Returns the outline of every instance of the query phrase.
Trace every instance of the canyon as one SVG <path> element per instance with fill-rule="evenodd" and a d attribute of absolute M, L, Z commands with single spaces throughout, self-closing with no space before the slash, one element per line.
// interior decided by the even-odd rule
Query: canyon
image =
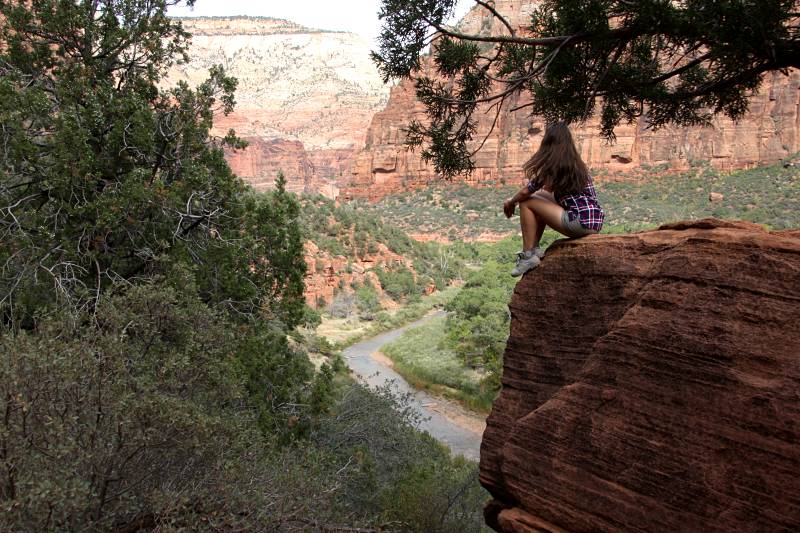
<path fill-rule="evenodd" d="M 234 113 L 215 116 L 214 133 L 223 137 L 231 128 L 250 145 L 245 149 L 226 153 L 233 171 L 260 191 L 273 187 L 279 171 L 284 173 L 289 191 L 300 193 L 319 193 L 335 198 L 341 178 L 348 175 L 355 153 L 363 146 L 366 129 L 373 115 L 385 105 L 389 89 L 382 82 L 369 56 L 370 45 L 363 38 L 351 33 L 310 29 L 285 20 L 256 17 L 181 18 L 184 28 L 192 34 L 189 62 L 175 65 L 168 75 L 168 82 L 183 80 L 194 86 L 206 79 L 210 67 L 221 64 L 228 74 L 238 79 Z"/>
<path fill-rule="evenodd" d="M 193 35 L 189 62 L 174 66 L 168 79 L 200 83 L 212 65 L 220 64 L 239 81 L 236 94 L 237 106 L 232 114 L 215 118 L 215 133 L 222 136 L 231 128 L 250 145 L 245 149 L 226 153 L 232 169 L 259 190 L 272 188 L 279 170 L 285 174 L 288 190 L 299 193 L 319 193 L 331 198 L 377 200 L 390 194 L 424 187 L 441 179 L 419 153 L 405 147 L 405 129 L 413 118 L 424 118 L 424 106 L 416 99 L 413 81 L 404 80 L 385 86 L 369 56 L 371 44 L 351 33 L 314 30 L 280 19 L 242 17 L 182 18 L 183 26 Z M 752 97 L 748 114 L 738 122 L 717 116 L 709 127 L 666 127 L 655 131 L 648 128 L 644 117 L 616 129 L 616 142 L 609 143 L 599 136 L 596 118 L 572 128 L 583 158 L 601 179 L 614 178 L 638 170 L 657 172 L 679 171 L 704 162 L 723 170 L 750 168 L 778 161 L 800 152 L 800 72 L 791 69 L 786 73 L 767 73 L 760 91 Z M 482 149 L 474 156 L 475 172 L 455 178 L 475 187 L 522 181 L 522 165 L 541 142 L 545 120 L 522 111 L 507 111 L 526 103 L 525 94 L 510 99 L 492 130 L 493 114 L 478 110 L 479 122 L 472 149 L 488 135 Z M 502 24 L 477 5 L 457 24 L 460 31 L 477 34 L 503 32 Z M 524 27 L 537 0 L 497 0 L 494 7 L 516 27 Z M 421 68 L 432 68 L 429 57 Z"/>
<path fill-rule="evenodd" d="M 749 168 L 776 162 L 800 151 L 800 72 L 790 69 L 787 74 L 775 72 L 766 74 L 760 91 L 751 98 L 749 112 L 736 123 L 725 117 L 715 117 L 709 127 L 667 127 L 654 131 L 648 128 L 645 116 L 630 124 L 622 124 L 616 131 L 616 142 L 610 144 L 598 135 L 598 119 L 573 126 L 573 133 L 583 158 L 597 175 L 622 176 L 636 169 L 652 169 L 656 172 L 684 170 L 704 161 L 721 170 Z M 416 99 L 413 81 L 403 80 L 392 88 L 387 106 L 374 116 L 367 132 L 365 146 L 356 157 L 350 182 L 342 186 L 342 198 L 366 198 L 374 202 L 389 194 L 420 188 L 441 180 L 432 167 L 421 159 L 420 150 L 410 151 L 405 145 L 405 129 L 413 118 L 424 122 L 424 106 Z M 517 183 L 523 180 L 521 167 L 541 142 L 545 126 L 544 120 L 521 110 L 514 112 L 506 111 L 527 103 L 524 95 L 510 99 L 492 130 L 494 113 L 486 113 L 487 109 L 477 110 L 478 128 L 470 149 L 476 148 L 488 134 L 485 144 L 474 157 L 475 169 L 471 175 L 454 178 L 474 186 L 489 186 L 501 182 Z M 474 34 L 503 32 L 502 25 L 480 6 L 475 6 L 458 25 L 461 31 Z M 493 5 L 516 27 L 524 26 L 537 0 L 497 0 Z M 432 69 L 429 59 L 421 68 Z"/>
<path fill-rule="evenodd" d="M 189 62 L 174 65 L 167 81 L 185 80 L 194 86 L 204 80 L 210 67 L 219 64 L 238 80 L 234 113 L 215 116 L 214 134 L 222 136 L 232 129 L 249 144 L 244 150 L 227 150 L 226 157 L 234 172 L 260 191 L 272 188 L 279 173 L 284 173 L 289 192 L 318 194 L 343 200 L 362 199 L 376 201 L 388 195 L 425 187 L 441 179 L 419 154 L 406 148 L 404 130 L 412 119 L 424 117 L 424 106 L 416 99 L 413 82 L 406 80 L 385 85 L 368 55 L 371 45 L 356 34 L 310 29 L 285 20 L 256 17 L 181 18 L 192 37 Z M 599 136 L 596 120 L 572 128 L 582 155 L 599 180 L 612 179 L 639 170 L 638 176 L 686 169 L 699 163 L 727 170 L 753 167 L 778 161 L 800 151 L 800 72 L 791 69 L 788 74 L 768 73 L 759 94 L 752 96 L 749 113 L 737 123 L 718 116 L 710 127 L 648 129 L 644 120 L 618 127 L 616 143 L 608 144 Z M 546 124 L 539 118 L 522 111 L 502 113 L 492 130 L 492 115 L 481 112 L 474 147 L 488 134 L 482 149 L 474 156 L 475 172 L 455 179 L 476 187 L 523 182 L 521 166 L 538 146 Z M 347 272 L 345 259 L 322 256 L 322 266 L 308 253 L 307 299 L 310 305 L 329 303 L 342 280 L 362 282 L 373 261 L 356 267 L 364 272 Z M 500 23 L 483 8 L 477 5 L 457 24 L 460 31 L 477 34 L 503 31 Z M 516 28 L 525 26 L 536 0 L 497 0 L 494 5 Z M 443 237 L 419 231 L 413 237 L 419 240 L 439 240 Z M 526 103 L 523 96 L 511 98 L 506 110 Z M 376 258 L 375 264 L 394 263 L 398 257 Z M 422 68 L 432 68 L 429 59 Z"/>

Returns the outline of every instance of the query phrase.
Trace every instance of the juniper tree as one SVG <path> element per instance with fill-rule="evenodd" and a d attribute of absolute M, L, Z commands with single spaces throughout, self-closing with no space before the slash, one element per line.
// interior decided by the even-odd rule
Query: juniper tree
<path fill-rule="evenodd" d="M 414 121 L 409 125 L 407 143 L 413 147 L 424 145 L 422 154 L 444 177 L 473 169 L 469 144 L 476 132 L 475 110 L 490 109 L 497 118 L 502 111 L 524 109 L 549 121 L 579 122 L 599 113 L 601 135 L 613 140 L 615 127 L 642 117 L 652 129 L 668 124 L 687 125 L 705 124 L 717 113 L 737 120 L 748 110 L 748 98 L 760 89 L 763 73 L 800 67 L 800 41 L 798 37 L 798 1 L 786 0 L 541 0 L 523 27 L 515 27 L 495 8 L 493 0 L 474 0 L 493 21 L 490 32 L 466 33 L 444 23 L 452 16 L 457 0 L 383 0 L 379 16 L 383 21 L 378 50 L 372 54 L 385 79 L 408 78 L 414 81 L 418 98 L 426 107 L 428 121 Z M 429 68 L 423 68 L 423 58 L 431 44 Z"/>
<path fill-rule="evenodd" d="M 7 324 L 19 325 L 53 304 L 91 310 L 104 290 L 162 274 L 178 262 L 193 270 L 199 290 L 209 301 L 241 314 L 265 313 L 292 326 L 301 318 L 304 271 L 300 238 L 294 224 L 299 206 L 281 190 L 270 198 L 248 196 L 244 183 L 234 176 L 225 161 L 223 149 L 244 146 L 233 133 L 221 138 L 211 135 L 214 114 L 232 111 L 236 82 L 219 67 L 212 67 L 207 80 L 194 88 L 182 82 L 172 86 L 165 77 L 174 63 L 186 61 L 189 36 L 179 21 L 167 17 L 167 8 L 180 0 L 0 0 L 0 312 Z"/>

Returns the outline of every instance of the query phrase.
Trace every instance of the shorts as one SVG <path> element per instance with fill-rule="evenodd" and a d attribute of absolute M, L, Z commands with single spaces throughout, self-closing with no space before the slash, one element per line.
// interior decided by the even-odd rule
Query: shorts
<path fill-rule="evenodd" d="M 562 223 L 566 230 L 566 235 L 571 238 L 579 238 L 584 236 L 598 233 L 597 230 L 585 228 L 581 224 L 579 218 L 572 220 L 569 219 L 569 211 L 564 210 L 562 217 Z"/>

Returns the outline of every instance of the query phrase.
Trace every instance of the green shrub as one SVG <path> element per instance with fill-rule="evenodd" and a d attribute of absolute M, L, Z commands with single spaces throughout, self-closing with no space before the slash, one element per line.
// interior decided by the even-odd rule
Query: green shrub
<path fill-rule="evenodd" d="M 40 322 L 37 334 L 22 332 L 0 338 L 0 408 L 6 415 L 0 424 L 4 460 L 0 465 L 0 529 L 12 531 L 67 530 L 102 530 L 136 526 L 147 529 L 191 529 L 209 521 L 226 530 L 274 530 L 310 528 L 315 523 L 346 527 L 378 527 L 391 523 L 403 531 L 427 531 L 430 517 L 421 498 L 427 494 L 442 524 L 466 532 L 483 530 L 481 509 L 487 495 L 476 481 L 476 464 L 454 458 L 428 435 L 413 430 L 420 417 L 387 388 L 373 392 L 349 382 L 336 385 L 336 374 L 344 365 L 337 356 L 310 381 L 307 363 L 293 364 L 283 348 L 267 342 L 239 343 L 240 332 L 218 313 L 197 300 L 163 285 L 136 287 L 121 296 L 101 300 L 96 318 L 56 316 Z M 259 433 L 251 396 L 262 394 L 261 408 L 272 413 L 269 433 Z M 288 446 L 280 435 L 306 435 Z M 246 344 L 246 362 L 236 347 Z M 266 361 L 255 364 L 257 353 Z M 256 367 L 260 381 L 253 381 Z"/>
<path fill-rule="evenodd" d="M 369 282 L 356 289 L 355 293 L 356 299 L 356 304 L 360 312 L 361 319 L 365 319 L 372 320 L 377 312 L 381 310 L 381 305 L 376 290 Z"/>
<path fill-rule="evenodd" d="M 383 290 L 394 299 L 399 301 L 405 299 L 418 291 L 418 289 L 412 272 L 404 266 L 398 266 L 391 270 L 385 267 L 376 269 L 375 271 L 380 281 Z"/>
<path fill-rule="evenodd" d="M 332 345 L 326 337 L 320 336 L 310 331 L 303 336 L 302 341 L 307 350 L 310 352 L 321 354 L 328 357 L 333 357 L 336 353 Z"/>
<path fill-rule="evenodd" d="M 382 502 L 387 509 L 387 517 L 401 522 L 408 531 L 423 532 L 460 533 L 467 531 L 480 531 L 484 526 L 476 519 L 474 505 L 480 502 L 480 490 L 478 490 L 478 472 L 474 466 L 463 460 L 455 460 L 448 462 L 429 460 L 414 462 L 409 469 L 396 483 L 381 493 Z"/>
<path fill-rule="evenodd" d="M 164 285 L 133 287 L 125 295 L 100 299 L 97 316 L 58 315 L 43 321 L 35 334 L 22 332 L 0 338 L 0 409 L 7 414 L 2 425 L 4 460 L 0 467 L 0 530 L 104 529 L 145 514 L 160 515 L 167 509 L 210 496 L 230 457 L 229 447 L 243 437 L 259 441 L 248 392 L 238 367 L 236 331 L 223 316 L 196 300 Z M 281 414 L 280 404 L 300 403 L 308 373 L 304 364 L 283 368 L 288 358 L 272 345 L 263 345 L 259 357 L 266 362 L 276 355 L 280 363 L 254 364 L 259 370 L 273 400 L 257 406 L 272 422 L 272 431 L 286 431 L 287 410 Z"/>
<path fill-rule="evenodd" d="M 490 259 L 483 268 L 471 274 L 460 291 L 447 305 L 448 316 L 446 326 L 446 345 L 462 358 L 463 364 L 473 367 L 482 367 L 487 374 L 487 382 L 483 385 L 493 390 L 499 385 L 498 373 L 502 367 L 502 356 L 509 333 L 510 317 L 507 307 L 516 281 L 508 275 L 508 264 L 500 264 Z"/>
<path fill-rule="evenodd" d="M 383 523 L 394 524 L 386 529 L 423 533 L 438 531 L 478 532 L 487 530 L 483 522 L 482 509 L 488 495 L 477 481 L 477 465 L 464 459 L 451 457 L 449 451 L 427 434 L 414 431 L 420 421 L 419 414 L 409 407 L 409 397 L 395 394 L 390 386 L 382 387 L 371 392 L 360 386 L 348 386 L 333 409 L 335 416 L 325 419 L 312 434 L 311 441 L 323 449 L 334 450 L 340 464 L 345 464 L 338 476 L 341 486 L 339 504 L 341 512 L 380 516 Z"/>
<path fill-rule="evenodd" d="M 303 325 L 310 328 L 314 328 L 318 326 L 321 322 L 321 315 L 317 309 L 312 308 L 308 306 L 305 306 L 304 311 L 304 316 Z M 323 300 L 323 307 L 324 305 L 324 298 Z M 319 300 L 318 303 L 319 306 Z"/>

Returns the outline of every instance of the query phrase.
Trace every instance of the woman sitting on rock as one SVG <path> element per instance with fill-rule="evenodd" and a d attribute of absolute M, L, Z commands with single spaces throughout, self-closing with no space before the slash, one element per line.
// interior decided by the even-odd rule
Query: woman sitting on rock
<path fill-rule="evenodd" d="M 560 122 L 548 126 L 544 137 L 538 150 L 523 167 L 526 177 L 531 181 L 510 199 L 505 201 L 503 207 L 504 213 L 508 219 L 515 213 L 516 205 L 520 204 L 520 218 L 524 250 L 518 254 L 516 265 L 510 275 L 517 277 L 538 266 L 545 253 L 538 245 L 546 225 L 571 238 L 578 238 L 599 232 L 602 228 L 604 213 L 598 201 L 591 177 L 575 146 L 570 132 L 566 124 Z"/>

